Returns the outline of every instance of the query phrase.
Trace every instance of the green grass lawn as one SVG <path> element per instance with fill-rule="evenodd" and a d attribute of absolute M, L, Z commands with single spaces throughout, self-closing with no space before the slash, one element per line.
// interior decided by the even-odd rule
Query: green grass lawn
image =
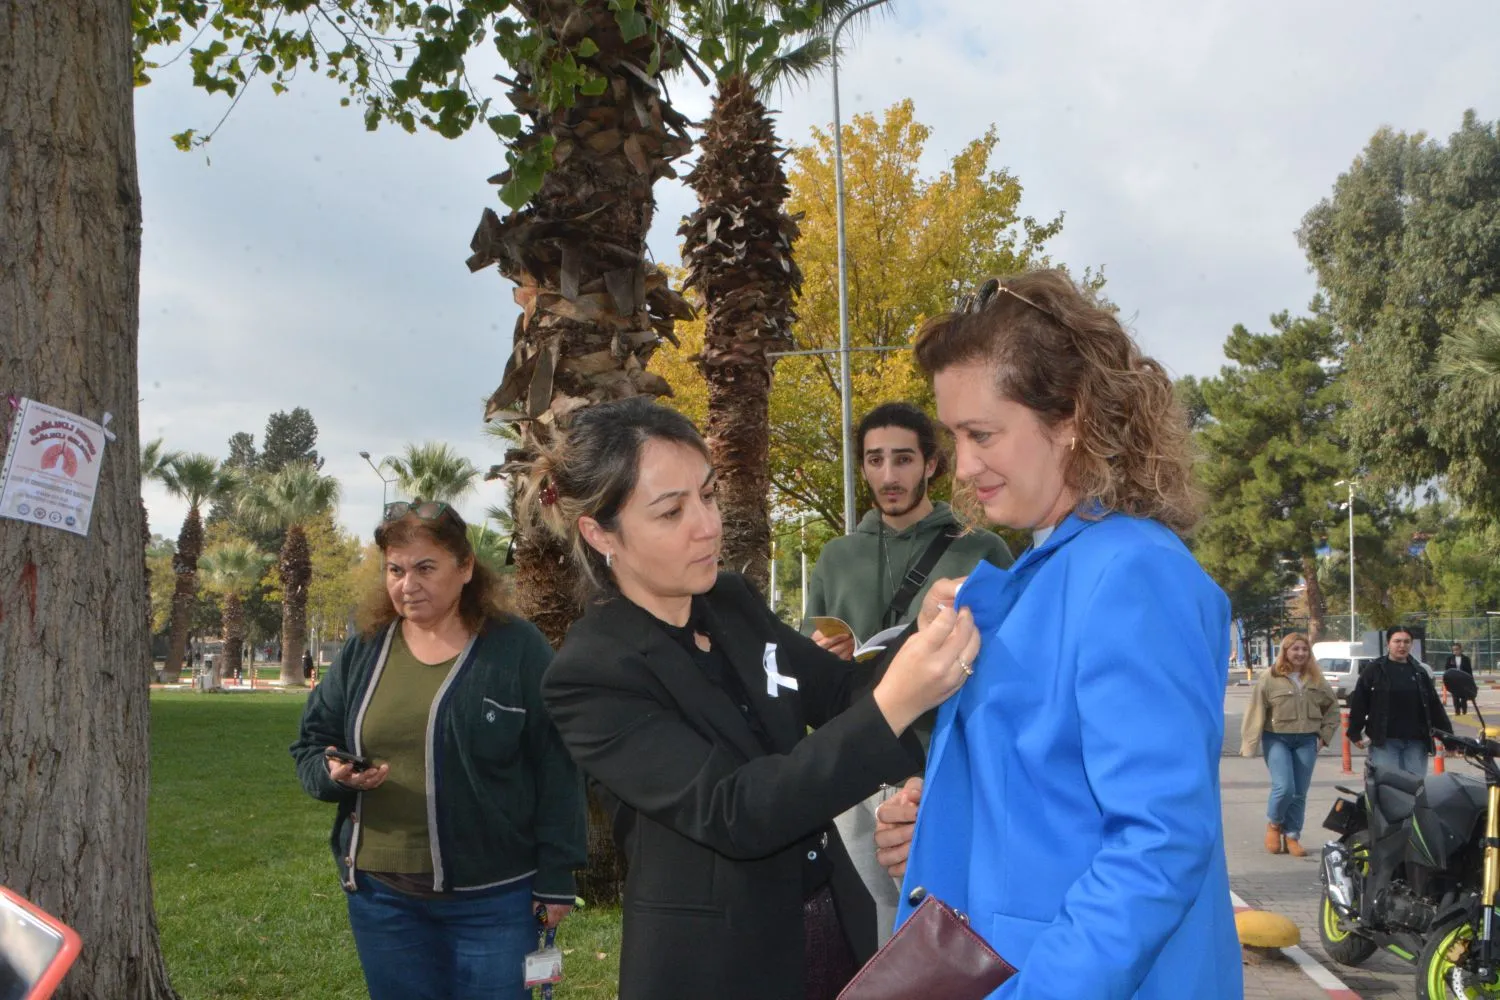
<path fill-rule="evenodd" d="M 303 703 L 301 694 L 261 693 L 207 695 L 159 691 L 152 694 L 151 853 L 159 930 L 173 984 L 184 1000 L 340 1000 L 367 997 L 328 843 L 334 807 L 308 798 L 298 784 L 287 748 L 295 735 Z M 558 934 L 568 980 L 555 990 L 558 1000 L 611 1000 L 617 995 L 619 911 L 586 909 L 569 917 Z"/>

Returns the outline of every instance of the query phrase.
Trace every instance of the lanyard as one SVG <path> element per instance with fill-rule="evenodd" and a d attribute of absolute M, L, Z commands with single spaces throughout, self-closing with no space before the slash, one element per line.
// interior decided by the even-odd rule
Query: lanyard
<path fill-rule="evenodd" d="M 539 935 L 539 945 L 540 949 L 550 948 L 555 946 L 557 927 L 544 927 Z M 541 1000 L 553 1000 L 553 983 L 545 983 L 540 986 Z M 539 908 L 538 915 L 539 919 L 545 919 L 545 911 Z"/>

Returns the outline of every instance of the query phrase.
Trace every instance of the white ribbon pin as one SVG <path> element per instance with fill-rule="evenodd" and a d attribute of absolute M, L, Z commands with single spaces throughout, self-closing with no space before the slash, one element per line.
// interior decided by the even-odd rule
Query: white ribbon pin
<path fill-rule="evenodd" d="M 777 658 L 777 646 L 773 643 L 767 643 L 765 650 L 763 663 L 767 678 L 767 694 L 772 697 L 779 697 L 778 687 L 784 687 L 793 691 L 798 690 L 799 684 L 795 677 L 784 675 L 779 672 Z"/>

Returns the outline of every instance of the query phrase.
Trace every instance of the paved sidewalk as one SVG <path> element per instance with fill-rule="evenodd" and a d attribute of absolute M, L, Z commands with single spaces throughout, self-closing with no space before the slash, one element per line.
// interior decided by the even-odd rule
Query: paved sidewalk
<path fill-rule="evenodd" d="M 1342 775 L 1338 744 L 1320 754 L 1308 800 L 1303 841 L 1309 855 L 1302 859 L 1266 854 L 1263 845 L 1269 779 L 1262 759 L 1238 758 L 1239 729 L 1250 691 L 1248 687 L 1232 687 L 1226 690 L 1226 755 L 1221 761 L 1222 806 L 1231 888 L 1251 906 L 1281 914 L 1296 922 L 1302 933 L 1302 948 L 1363 1000 L 1410 1000 L 1416 993 L 1415 966 L 1379 951 L 1358 969 L 1337 965 L 1324 954 L 1317 932 L 1320 898 L 1319 860 L 1320 846 L 1334 835 L 1320 827 L 1338 794 L 1335 784 L 1360 788 L 1364 754 L 1354 750 L 1353 775 Z M 1245 967 L 1246 1000 L 1328 1000 L 1330 994 L 1288 960 Z M 1492 725 L 1500 724 L 1500 695 L 1482 689 L 1480 703 Z M 1460 730 L 1477 726 L 1473 714 L 1454 718 Z M 1452 769 L 1469 768 L 1463 762 L 1450 759 L 1445 763 Z"/>

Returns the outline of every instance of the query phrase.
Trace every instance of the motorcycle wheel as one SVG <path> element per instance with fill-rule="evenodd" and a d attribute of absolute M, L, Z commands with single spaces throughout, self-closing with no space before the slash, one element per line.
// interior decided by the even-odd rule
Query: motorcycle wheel
<path fill-rule="evenodd" d="M 1325 892 L 1321 902 L 1319 925 L 1319 936 L 1325 952 L 1335 961 L 1345 966 L 1358 966 L 1368 959 L 1376 950 L 1376 943 L 1355 933 L 1347 927 Z"/>
<path fill-rule="evenodd" d="M 1458 965 L 1474 936 L 1473 924 L 1465 919 L 1443 925 L 1430 934 L 1418 960 L 1417 987 L 1417 1000 L 1486 1000 L 1490 998 L 1500 998 L 1500 985 L 1484 986 L 1465 982 L 1467 977 Z"/>

